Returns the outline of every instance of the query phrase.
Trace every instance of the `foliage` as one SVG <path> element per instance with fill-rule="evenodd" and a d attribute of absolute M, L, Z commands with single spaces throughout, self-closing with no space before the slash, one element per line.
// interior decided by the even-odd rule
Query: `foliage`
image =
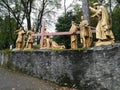
<path fill-rule="evenodd" d="M 15 38 L 14 32 L 16 28 L 16 22 L 14 18 L 9 18 L 9 16 L 6 16 L 5 19 L 0 18 L 0 49 L 4 49 L 9 48 L 10 45 L 14 44 Z"/>
<path fill-rule="evenodd" d="M 69 31 L 69 30 L 71 26 L 71 22 L 72 20 L 79 24 L 79 20 L 77 16 L 75 14 L 74 16 L 72 12 L 67 12 L 67 14 L 62 16 L 58 18 L 58 21 L 56 25 L 56 31 L 58 32 L 62 32 Z M 65 48 L 70 48 L 70 36 L 54 36 L 53 38 L 56 42 L 60 44 L 63 44 L 67 47 Z"/>
<path fill-rule="evenodd" d="M 116 40 L 116 41 L 120 41 L 120 7 L 118 6 L 116 6 L 113 12 L 113 15 L 112 20 L 113 18 L 112 25 L 112 29 L 114 33 Z"/>
<path fill-rule="evenodd" d="M 120 0 L 118 0 L 117 1 L 120 5 Z"/>
<path fill-rule="evenodd" d="M 92 6 L 93 4 L 94 3 L 99 1 L 97 0 L 89 0 L 89 5 Z"/>
<path fill-rule="evenodd" d="M 25 22 L 28 30 L 30 30 L 33 25 L 31 25 L 32 23 L 30 22 L 34 22 L 35 27 L 34 28 L 36 27 L 36 30 L 37 32 L 40 31 L 41 28 L 38 27 L 41 27 L 42 20 L 52 16 L 53 15 L 55 15 L 55 12 L 56 8 L 60 7 L 60 4 L 58 4 L 62 1 L 60 0 L 1 0 L 0 3 L 0 15 L 4 17 L 4 15 L 9 15 L 14 18 L 17 22 L 17 27 L 16 27 L 17 29 L 24 24 L 24 21 L 27 21 Z M 48 20 L 52 20 L 51 18 Z"/>
<path fill-rule="evenodd" d="M 17 24 L 17 28 L 16 26 L 17 29 L 20 25 L 21 27 L 23 23 L 23 21 L 25 18 L 25 13 L 23 12 L 23 8 L 21 4 L 21 1 L 19 0 L 1 0 L 0 2 L 0 6 L 1 8 L 0 13 L 2 17 L 8 16 L 8 15 L 16 20 Z"/>
<path fill-rule="evenodd" d="M 37 2 L 35 9 L 36 7 L 36 12 L 33 14 L 37 17 L 35 21 L 34 20 L 34 25 L 36 29 L 36 32 L 40 32 L 42 26 L 42 22 L 43 20 L 46 21 L 47 24 L 50 25 L 52 25 L 50 24 L 54 22 L 54 19 L 56 15 L 57 9 L 61 7 L 61 3 L 60 5 L 61 0 L 39 0 L 41 1 L 37 0 L 40 2 L 38 4 Z"/>

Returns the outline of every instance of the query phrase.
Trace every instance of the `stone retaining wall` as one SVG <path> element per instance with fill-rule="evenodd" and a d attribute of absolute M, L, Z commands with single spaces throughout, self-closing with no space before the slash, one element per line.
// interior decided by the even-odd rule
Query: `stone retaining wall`
<path fill-rule="evenodd" d="M 52 81 L 61 85 L 65 84 L 63 83 L 68 83 L 68 85 L 73 86 L 78 88 L 82 88 L 79 90 L 120 90 L 120 44 L 114 44 L 114 45 L 98 47 L 91 48 L 88 50 L 43 50 L 23 51 L 15 51 L 11 52 L 11 59 L 10 64 L 12 69 L 17 71 L 21 71 L 27 74 L 44 79 L 51 81 Z M 1 54 L 0 58 L 1 60 L 1 56 L 2 56 Z"/>

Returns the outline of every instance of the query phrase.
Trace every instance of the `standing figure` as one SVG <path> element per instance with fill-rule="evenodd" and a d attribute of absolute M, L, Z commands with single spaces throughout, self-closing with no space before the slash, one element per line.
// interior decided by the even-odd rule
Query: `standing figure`
<path fill-rule="evenodd" d="M 71 49 L 75 49 L 78 48 L 77 43 L 78 45 L 77 40 L 77 35 L 75 33 L 78 29 L 78 28 L 77 24 L 73 21 L 71 23 L 71 27 L 69 31 L 70 33 L 71 31 Z"/>
<path fill-rule="evenodd" d="M 91 46 L 92 42 L 92 35 L 91 30 L 89 24 L 87 20 L 86 21 L 82 15 L 81 17 L 81 22 L 79 26 L 80 28 L 80 40 L 83 45 L 83 48 L 89 48 Z"/>
<path fill-rule="evenodd" d="M 25 42 L 25 36 L 24 38 L 25 34 L 24 27 L 19 27 L 21 28 L 15 31 L 15 32 L 17 35 L 16 46 L 15 50 L 20 50 L 24 48 Z"/>
<path fill-rule="evenodd" d="M 96 46 L 104 45 L 108 45 L 114 43 L 114 41 L 115 39 L 111 29 L 110 19 L 107 11 L 106 8 L 98 3 L 94 3 L 93 6 L 95 7 L 90 7 L 90 9 L 94 14 L 93 13 L 92 17 L 97 17 L 98 21 L 98 23 L 96 27 L 96 38 L 98 39 L 98 43 L 97 41 Z"/>
<path fill-rule="evenodd" d="M 28 38 L 26 44 L 26 48 L 31 49 L 32 49 L 34 40 L 34 37 L 31 35 L 35 34 L 33 27 L 32 29 L 27 32 Z"/>

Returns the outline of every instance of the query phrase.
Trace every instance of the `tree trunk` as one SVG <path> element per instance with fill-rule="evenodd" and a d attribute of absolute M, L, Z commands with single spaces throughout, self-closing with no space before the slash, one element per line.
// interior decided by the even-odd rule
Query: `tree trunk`
<path fill-rule="evenodd" d="M 45 3 L 46 5 L 45 0 L 43 0 L 42 3 L 42 9 L 39 11 L 37 24 L 36 31 L 37 33 L 38 31 L 41 32 L 41 29 L 42 25 L 41 27 L 42 23 L 43 15 L 45 8 Z"/>
<path fill-rule="evenodd" d="M 66 8 L 66 0 L 64 0 L 64 10 L 65 16 L 67 11 Z"/>
<path fill-rule="evenodd" d="M 90 22 L 90 18 L 89 5 L 89 1 L 87 0 L 82 0 L 82 10 L 84 18 L 84 19 L 88 20 L 89 24 Z"/>
<path fill-rule="evenodd" d="M 31 28 L 31 19 L 29 14 L 27 17 L 27 27 L 29 31 Z"/>
<path fill-rule="evenodd" d="M 110 13 L 110 17 L 111 27 L 112 25 L 112 9 L 111 0 L 109 0 L 109 5 Z"/>

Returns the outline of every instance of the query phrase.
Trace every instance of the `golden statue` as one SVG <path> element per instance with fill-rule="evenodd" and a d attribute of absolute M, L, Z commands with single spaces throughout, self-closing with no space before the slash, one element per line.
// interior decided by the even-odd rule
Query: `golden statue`
<path fill-rule="evenodd" d="M 43 49 L 53 49 L 54 48 L 65 49 L 65 46 L 63 45 L 59 45 L 54 41 L 47 35 L 48 36 L 44 36 L 43 45 Z M 46 29 L 45 27 L 44 33 L 49 33 Z"/>
<path fill-rule="evenodd" d="M 32 29 L 27 32 L 28 38 L 26 44 L 26 48 L 28 49 L 32 49 L 33 47 L 34 37 L 31 35 L 35 34 L 33 27 Z"/>
<path fill-rule="evenodd" d="M 93 6 L 95 7 L 90 7 L 90 9 L 94 14 L 93 13 L 92 17 L 97 17 L 98 21 L 98 23 L 96 27 L 96 38 L 99 40 L 97 41 L 95 46 L 107 45 L 112 44 L 113 44 L 115 39 L 111 29 L 110 19 L 107 11 L 106 8 L 98 3 L 94 3 Z"/>
<path fill-rule="evenodd" d="M 64 49 L 66 48 L 65 45 L 60 45 L 56 42 L 52 40 L 51 41 L 51 48 Z"/>
<path fill-rule="evenodd" d="M 43 43 L 43 47 L 41 48 L 46 48 L 47 49 L 51 48 L 51 40 L 49 36 L 47 35 L 48 36 L 44 36 Z M 44 32 L 45 33 L 49 33 L 46 29 L 45 27 Z"/>
<path fill-rule="evenodd" d="M 71 23 L 71 27 L 69 31 L 70 33 L 71 31 L 71 49 L 75 49 L 78 48 L 77 43 L 78 45 L 77 39 L 77 35 L 75 33 L 78 29 L 78 28 L 77 24 L 73 21 Z"/>
<path fill-rule="evenodd" d="M 80 28 L 80 40 L 83 45 L 83 48 L 89 48 L 91 46 L 92 42 L 92 35 L 91 30 L 89 24 L 87 20 L 86 21 L 82 15 L 81 17 L 81 21 L 79 26 Z"/>
<path fill-rule="evenodd" d="M 24 48 L 25 42 L 25 37 L 24 37 L 26 32 L 24 31 L 24 27 L 19 27 L 21 28 L 15 31 L 15 32 L 17 35 L 16 45 L 15 49 L 12 50 L 22 50 Z"/>

